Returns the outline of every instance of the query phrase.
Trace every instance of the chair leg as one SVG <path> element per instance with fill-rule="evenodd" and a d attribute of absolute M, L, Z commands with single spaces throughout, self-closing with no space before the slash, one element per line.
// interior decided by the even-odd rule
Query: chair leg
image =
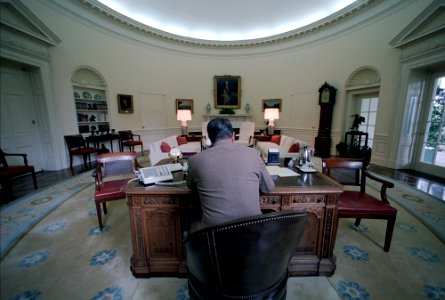
<path fill-rule="evenodd" d="M 101 203 L 103 204 L 103 208 L 104 214 L 107 214 L 107 211 L 106 202 Z"/>
<path fill-rule="evenodd" d="M 98 219 L 99 227 L 101 231 L 103 227 L 102 222 L 101 211 L 100 207 L 100 203 L 96 202 L 96 208 Z"/>
<path fill-rule="evenodd" d="M 358 227 L 360 225 L 361 219 L 359 218 L 358 217 L 355 221 L 354 226 Z"/>
<path fill-rule="evenodd" d="M 387 224 L 385 239 L 384 250 L 385 252 L 389 252 L 390 247 L 392 239 L 393 231 L 396 219 L 395 215 L 393 218 L 388 219 Z"/>
<path fill-rule="evenodd" d="M 74 155 L 70 154 L 70 169 L 72 173 L 74 172 L 73 169 L 73 156 Z"/>
<path fill-rule="evenodd" d="M 84 154 L 83 156 L 83 160 L 85 169 L 88 169 L 87 162 L 87 154 Z"/>
<path fill-rule="evenodd" d="M 37 190 L 37 185 L 36 174 L 34 170 L 33 170 L 31 175 L 32 175 L 33 182 L 34 188 L 35 189 Z"/>

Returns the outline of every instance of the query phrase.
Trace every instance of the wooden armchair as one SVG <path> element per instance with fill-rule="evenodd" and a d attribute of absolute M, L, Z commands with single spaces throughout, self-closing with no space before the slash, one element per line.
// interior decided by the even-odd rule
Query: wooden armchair
<path fill-rule="evenodd" d="M 88 169 L 87 162 L 88 157 L 89 166 L 91 169 L 91 154 L 99 152 L 99 148 L 94 147 L 90 147 L 81 134 L 76 135 L 70 135 L 64 136 L 68 148 L 70 159 L 70 168 L 73 173 L 73 156 L 76 155 L 82 156 L 84 164 L 85 169 Z"/>
<path fill-rule="evenodd" d="M 37 183 L 35 171 L 34 166 L 28 165 L 27 154 L 11 153 L 4 153 L 0 148 L 0 183 L 3 190 L 7 198 L 12 200 L 14 197 L 12 191 L 12 186 L 11 181 L 16 178 L 25 175 L 31 174 L 33 182 L 34 188 L 37 189 Z M 24 160 L 22 165 L 9 165 L 7 161 L 6 157 L 19 157 Z"/>
<path fill-rule="evenodd" d="M 346 158 L 327 158 L 322 160 L 323 173 L 345 185 L 360 186 L 360 191 L 354 191 L 346 190 L 341 195 L 338 207 L 338 218 L 356 218 L 355 227 L 360 224 L 361 219 L 382 219 L 387 220 L 387 224 L 384 247 L 383 248 L 385 252 L 389 251 L 397 213 L 397 209 L 391 206 L 387 199 L 386 192 L 387 188 L 393 188 L 394 184 L 381 178 L 375 176 L 367 172 L 364 161 L 360 159 Z M 366 178 L 369 178 L 382 184 L 380 191 L 380 200 L 366 193 Z"/>
<path fill-rule="evenodd" d="M 129 130 L 127 130 L 118 132 L 119 136 L 119 138 L 120 152 L 124 151 L 124 147 L 129 147 L 129 151 L 134 152 L 134 147 L 137 146 L 141 146 L 141 155 L 143 155 L 143 143 L 140 139 L 140 135 L 134 134 Z M 137 136 L 137 140 L 133 138 Z"/>
<path fill-rule="evenodd" d="M 127 184 L 130 179 L 135 178 L 135 171 L 139 169 L 136 153 L 132 152 L 113 152 L 115 153 L 100 154 L 97 159 L 97 166 L 93 174 L 95 178 L 95 192 L 94 196 L 100 230 L 103 228 L 100 204 L 102 203 L 104 214 L 107 214 L 106 202 L 125 198 L 125 194 L 122 189 Z"/>

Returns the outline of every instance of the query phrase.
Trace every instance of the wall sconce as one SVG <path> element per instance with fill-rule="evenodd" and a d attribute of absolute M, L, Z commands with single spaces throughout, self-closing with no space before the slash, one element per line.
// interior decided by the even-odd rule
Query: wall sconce
<path fill-rule="evenodd" d="M 192 119 L 191 114 L 191 110 L 183 110 L 179 109 L 181 110 L 177 110 L 177 120 L 180 121 L 181 121 L 181 135 L 186 136 L 188 135 L 187 121 L 193 120 Z"/>
<path fill-rule="evenodd" d="M 274 119 L 275 120 L 279 119 L 279 109 L 277 108 L 266 108 L 264 112 L 264 119 L 268 120 L 268 135 L 273 135 L 275 127 L 274 123 Z"/>

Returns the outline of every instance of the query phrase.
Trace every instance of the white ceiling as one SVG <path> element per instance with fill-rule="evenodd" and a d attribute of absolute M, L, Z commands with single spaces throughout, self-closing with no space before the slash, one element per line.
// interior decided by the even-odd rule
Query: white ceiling
<path fill-rule="evenodd" d="M 126 16 L 151 27 L 173 34 L 196 39 L 220 41 L 237 41 L 268 37 L 294 30 L 327 17 L 357 1 L 355 0 L 228 0 L 220 1 L 200 0 L 96 0 L 112 9 Z"/>

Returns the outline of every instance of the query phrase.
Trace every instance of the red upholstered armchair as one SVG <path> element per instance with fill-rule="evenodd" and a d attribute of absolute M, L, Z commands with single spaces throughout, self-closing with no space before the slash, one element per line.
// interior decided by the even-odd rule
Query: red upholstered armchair
<path fill-rule="evenodd" d="M 132 152 L 115 152 L 113 153 L 102 154 L 97 157 L 97 166 L 93 174 L 95 178 L 95 194 L 94 194 L 99 226 L 101 230 L 103 228 L 100 204 L 102 203 L 104 214 L 107 214 L 106 202 L 126 198 L 123 189 L 130 179 L 135 178 L 135 171 L 139 169 L 136 153 Z"/>
<path fill-rule="evenodd" d="M 328 158 L 322 160 L 323 173 L 329 176 L 344 185 L 360 186 L 360 191 L 345 190 L 341 195 L 338 207 L 338 218 L 356 218 L 355 227 L 360 224 L 361 219 L 382 219 L 387 220 L 387 224 L 384 247 L 383 248 L 385 252 L 389 251 L 397 213 L 397 209 L 391 206 L 387 199 L 386 192 L 387 188 L 393 188 L 394 184 L 381 178 L 375 176 L 367 172 L 366 167 L 363 160 L 359 159 L 345 158 Z M 366 178 L 369 178 L 382 184 L 380 191 L 380 199 L 366 193 Z"/>
<path fill-rule="evenodd" d="M 31 174 L 33 181 L 34 188 L 37 189 L 37 184 L 35 171 L 34 166 L 28 165 L 27 154 L 13 153 L 4 153 L 0 148 L 0 183 L 3 191 L 7 198 L 11 200 L 14 198 L 12 191 L 11 181 L 16 178 L 24 175 Z M 7 161 L 6 157 L 19 157 L 23 160 L 23 164 L 19 165 L 9 165 Z"/>

